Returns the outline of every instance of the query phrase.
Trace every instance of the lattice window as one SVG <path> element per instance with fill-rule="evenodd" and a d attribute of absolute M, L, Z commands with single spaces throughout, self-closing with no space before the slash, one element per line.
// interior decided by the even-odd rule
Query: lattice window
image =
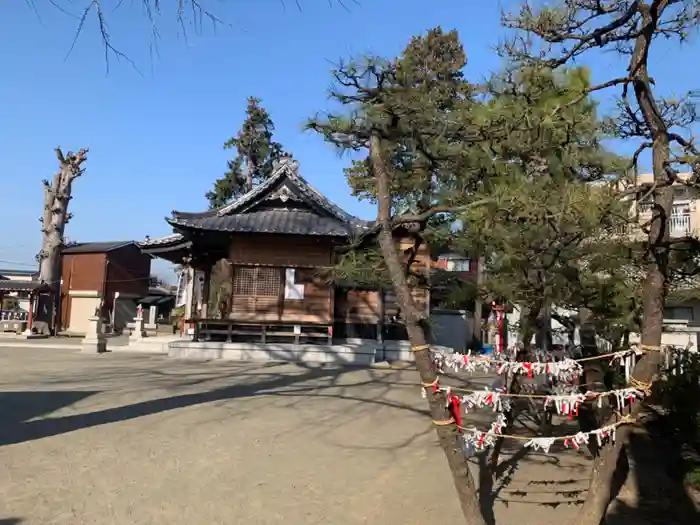
<path fill-rule="evenodd" d="M 234 279 L 233 294 L 239 296 L 254 296 L 256 289 L 256 277 L 258 268 L 254 267 L 236 267 L 234 270 Z"/>
<path fill-rule="evenodd" d="M 280 268 L 268 267 L 236 267 L 234 271 L 234 281 L 233 290 L 234 296 L 261 297 L 277 297 L 280 295 L 282 284 L 281 272 Z"/>
<path fill-rule="evenodd" d="M 279 297 L 282 285 L 281 271 L 279 268 L 259 267 L 258 266 L 256 280 L 257 285 L 256 292 L 256 296 L 261 297 Z"/>

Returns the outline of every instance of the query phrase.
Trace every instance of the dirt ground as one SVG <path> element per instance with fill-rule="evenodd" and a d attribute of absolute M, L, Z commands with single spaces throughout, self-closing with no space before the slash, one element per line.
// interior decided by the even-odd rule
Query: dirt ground
<path fill-rule="evenodd" d="M 446 463 L 424 410 L 416 373 L 408 368 L 343 369 L 266 363 L 186 362 L 159 356 L 120 354 L 82 355 L 72 350 L 0 348 L 0 524 L 198 525 L 233 524 L 263 525 L 281 523 L 314 525 L 462 523 Z M 506 473 L 494 488 L 496 498 L 483 497 L 486 513 L 500 525 L 553 525 L 573 520 L 586 489 L 589 464 L 583 455 L 570 452 L 546 456 L 515 449 L 504 455 Z M 481 426 L 494 417 L 481 410 L 471 421 Z"/>

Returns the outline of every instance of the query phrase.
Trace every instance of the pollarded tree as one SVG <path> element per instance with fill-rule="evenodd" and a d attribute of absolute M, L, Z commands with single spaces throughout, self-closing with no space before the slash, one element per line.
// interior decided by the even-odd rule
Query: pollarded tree
<path fill-rule="evenodd" d="M 282 145 L 273 140 L 274 124 L 269 114 L 260 104 L 261 100 L 254 97 L 249 97 L 247 105 L 245 119 L 237 135 L 228 140 L 224 145 L 224 149 L 233 149 L 237 152 L 234 158 L 228 161 L 228 169 L 222 178 L 215 181 L 214 188 L 205 195 L 209 202 L 211 208 L 220 207 L 230 202 L 251 189 L 256 185 L 268 179 L 272 173 L 274 162 L 279 159 L 282 152 Z"/>
<path fill-rule="evenodd" d="M 696 120 L 696 113 L 691 96 L 669 99 L 659 96 L 658 87 L 649 70 L 649 57 L 660 38 L 685 41 L 700 21 L 700 3 L 694 0 L 562 0 L 538 9 L 524 3 L 518 13 L 504 15 L 504 24 L 522 34 L 504 49 L 511 58 L 526 64 L 542 64 L 554 68 L 562 67 L 602 50 L 616 52 L 626 63 L 624 70 L 610 73 L 610 77 L 601 83 L 581 90 L 582 97 L 601 89 L 619 88 L 619 114 L 610 121 L 610 130 L 616 137 L 639 143 L 633 158 L 634 164 L 644 150 L 651 150 L 654 182 L 648 192 L 653 203 L 652 216 L 647 228 L 645 273 L 641 343 L 650 349 L 659 348 L 662 336 L 664 303 L 671 280 L 671 257 L 673 249 L 669 228 L 673 202 L 673 185 L 683 182 L 678 173 L 689 165 L 694 169 L 693 177 L 685 183 L 698 187 L 700 172 L 700 155 L 687 131 Z M 627 429 L 623 428 L 614 446 L 606 446 L 596 460 L 588 498 L 580 515 L 580 524 L 597 525 L 603 517 L 611 497 L 610 490 L 617 459 L 627 436 Z M 658 375 L 663 360 L 660 352 L 650 351 L 637 364 L 632 376 L 643 384 L 650 384 Z M 537 45 L 536 52 L 530 44 L 534 39 Z M 640 404 L 635 404 L 633 414 L 639 410 Z"/>
<path fill-rule="evenodd" d="M 72 197 L 72 185 L 75 179 L 84 173 L 83 163 L 87 160 L 88 149 L 82 149 L 75 153 L 70 151 L 65 154 L 57 146 L 55 153 L 59 164 L 58 169 L 51 182 L 47 180 L 42 181 L 44 186 L 44 199 L 43 214 L 40 219 L 42 235 L 41 249 L 37 256 L 40 270 L 39 280 L 48 285 L 52 291 L 50 300 L 45 307 L 40 307 L 39 312 L 48 312 L 48 318 L 37 317 L 37 321 L 50 322 L 50 317 L 55 305 L 60 283 L 60 258 L 61 250 L 65 242 L 65 228 L 72 216 L 68 211 L 69 203 Z"/>

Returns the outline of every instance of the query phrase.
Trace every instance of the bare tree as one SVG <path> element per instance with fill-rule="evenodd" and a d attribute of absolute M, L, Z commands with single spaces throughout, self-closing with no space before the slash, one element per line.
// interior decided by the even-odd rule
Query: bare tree
<path fill-rule="evenodd" d="M 55 151 L 59 163 L 59 167 L 51 182 L 43 179 L 44 191 L 44 202 L 43 215 L 40 219 L 42 226 L 42 240 L 41 249 L 37 257 L 40 267 L 40 281 L 50 286 L 53 299 L 46 311 L 53 312 L 53 301 L 56 297 L 60 282 L 60 257 L 61 249 L 65 242 L 65 227 L 72 217 L 68 210 L 69 203 L 72 197 L 72 184 L 75 179 L 84 173 L 83 163 L 87 160 L 88 149 L 84 148 L 75 153 L 69 151 L 65 155 L 58 146 Z"/>
<path fill-rule="evenodd" d="M 139 8 L 150 26 L 152 39 L 152 48 L 156 50 L 161 36 L 159 28 L 163 20 L 169 18 L 178 25 L 180 34 L 186 39 L 191 32 L 199 34 L 207 27 L 212 29 L 233 27 L 232 23 L 219 14 L 226 3 L 235 4 L 237 0 L 224 1 L 220 0 L 140 0 L 129 2 L 122 0 L 45 0 L 54 8 L 75 21 L 75 33 L 68 54 L 72 52 L 85 26 L 92 22 L 96 23 L 100 34 L 105 63 L 109 71 L 110 57 L 124 60 L 137 69 L 134 61 L 119 49 L 119 45 L 114 42 L 109 27 L 110 15 L 119 10 L 131 8 Z M 358 0 L 321 0 L 331 6 L 335 4 L 348 11 L 350 4 L 360 5 Z M 303 4 L 302 0 L 279 0 L 280 6 L 284 8 L 290 3 L 298 10 L 302 10 Z M 25 0 L 26 4 L 40 17 L 39 0 Z"/>
<path fill-rule="evenodd" d="M 691 137 L 684 135 L 697 118 L 690 94 L 672 101 L 658 96 L 655 82 L 649 72 L 649 55 L 659 37 L 684 41 L 700 20 L 700 2 L 695 0 L 562 0 L 539 9 L 533 9 L 526 1 L 515 15 L 507 14 L 503 17 L 505 26 L 519 30 L 518 36 L 504 47 L 507 53 L 518 61 L 542 63 L 552 68 L 565 67 L 586 55 L 601 51 L 613 51 L 626 60 L 627 69 L 596 85 L 588 85 L 580 95 L 584 97 L 595 91 L 616 87 L 620 89 L 618 117 L 610 121 L 610 131 L 618 138 L 638 141 L 638 148 L 633 156 L 634 169 L 641 154 L 647 150 L 651 151 L 654 181 L 645 191 L 653 200 L 652 218 L 647 226 L 645 281 L 643 287 L 642 345 L 649 351 L 638 363 L 633 374 L 633 381 L 638 388 L 649 389 L 659 373 L 663 358 L 658 350 L 661 344 L 664 304 L 671 279 L 669 259 L 673 248 L 669 227 L 673 203 L 673 184 L 684 183 L 699 187 L 698 152 Z M 596 458 L 587 499 L 578 518 L 580 525 L 598 525 L 604 515 L 610 500 L 613 474 L 629 428 L 622 427 L 616 443 L 603 447 Z M 679 171 L 690 165 L 695 169 L 690 181 L 679 177 Z M 533 38 L 543 45 L 533 52 Z M 637 412 L 641 405 L 637 403 L 633 410 Z"/>

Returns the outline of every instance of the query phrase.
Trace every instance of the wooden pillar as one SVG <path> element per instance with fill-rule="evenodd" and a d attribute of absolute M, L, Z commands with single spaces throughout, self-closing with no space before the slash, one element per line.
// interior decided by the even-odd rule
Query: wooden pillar
<path fill-rule="evenodd" d="M 29 305 L 28 310 L 27 327 L 24 333 L 28 334 L 32 333 L 32 328 L 34 312 L 34 301 L 35 297 L 33 292 L 30 292 L 29 297 Z"/>
<path fill-rule="evenodd" d="M 385 302 L 384 289 L 380 288 L 378 291 L 378 308 L 377 331 L 377 341 L 382 345 L 384 340 L 383 334 L 384 330 L 385 314 Z"/>
<path fill-rule="evenodd" d="M 197 322 L 193 319 L 197 317 L 196 276 L 195 266 L 191 265 L 187 269 L 187 300 L 185 306 L 185 310 L 186 330 L 193 329 L 193 340 L 197 342 L 198 338 Z"/>
<path fill-rule="evenodd" d="M 185 269 L 186 273 L 186 291 L 185 312 L 184 316 L 187 323 L 192 319 L 193 315 L 193 307 L 195 304 L 194 289 L 194 279 L 195 275 L 193 266 L 189 266 Z"/>
<path fill-rule="evenodd" d="M 377 291 L 378 306 L 376 330 L 377 346 L 377 355 L 374 357 L 379 361 L 385 361 L 387 352 L 384 340 L 384 335 L 386 312 L 385 295 L 385 291 L 383 287 L 379 287 Z"/>
<path fill-rule="evenodd" d="M 210 285 L 212 270 L 212 265 L 207 264 L 204 269 L 204 280 L 202 290 L 202 299 L 201 318 L 206 319 L 209 317 L 209 305 L 210 289 Z"/>

